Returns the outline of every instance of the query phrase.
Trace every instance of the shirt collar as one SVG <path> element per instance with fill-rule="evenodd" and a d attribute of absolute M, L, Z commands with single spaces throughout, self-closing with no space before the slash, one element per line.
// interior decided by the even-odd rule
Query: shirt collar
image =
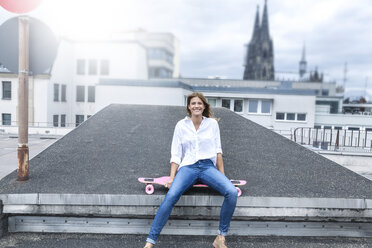
<path fill-rule="evenodd" d="M 188 115 L 187 117 L 186 115 L 185 120 L 187 120 L 191 121 L 191 119 Z M 202 116 L 202 121 L 208 117 Z"/>

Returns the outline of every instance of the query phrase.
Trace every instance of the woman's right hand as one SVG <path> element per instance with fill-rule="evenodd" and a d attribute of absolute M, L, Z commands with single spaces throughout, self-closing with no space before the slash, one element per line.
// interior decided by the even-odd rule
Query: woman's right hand
<path fill-rule="evenodd" d="M 164 186 L 169 189 L 170 188 L 173 181 L 173 178 L 170 178 L 165 184 Z"/>

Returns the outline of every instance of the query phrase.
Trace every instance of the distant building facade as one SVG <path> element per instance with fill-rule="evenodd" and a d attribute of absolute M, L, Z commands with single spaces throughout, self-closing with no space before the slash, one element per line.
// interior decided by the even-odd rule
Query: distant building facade
<path fill-rule="evenodd" d="M 101 78 L 120 78 L 142 80 L 150 78 L 171 78 L 179 76 L 179 43 L 175 36 L 169 33 L 151 33 L 141 30 L 132 32 L 118 33 L 100 40 L 79 40 L 71 38 L 63 38 L 60 43 L 56 57 L 50 75 L 34 75 L 29 78 L 29 122 L 31 126 L 73 127 L 78 125 L 97 112 L 96 107 L 96 86 Z M 0 65 L 0 89 L 2 95 L 0 99 L 0 124 L 5 126 L 16 125 L 17 121 L 17 113 L 18 75 L 11 72 L 4 67 Z"/>
<path fill-rule="evenodd" d="M 266 0 L 265 2 L 264 9 L 261 24 L 259 17 L 259 10 L 257 6 L 256 16 L 254 26 L 252 37 L 247 47 L 247 52 L 245 62 L 245 67 L 244 71 L 243 80 L 274 80 L 275 76 L 274 71 L 274 51 L 273 42 L 270 36 L 269 29 L 269 24 L 267 6 Z"/>

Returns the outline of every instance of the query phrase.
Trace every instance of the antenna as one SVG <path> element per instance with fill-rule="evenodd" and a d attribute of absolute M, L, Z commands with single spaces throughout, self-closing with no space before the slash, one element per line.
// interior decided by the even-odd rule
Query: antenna
<path fill-rule="evenodd" d="M 347 78 L 347 73 L 348 71 L 347 66 L 347 62 L 345 62 L 344 69 L 343 85 L 343 92 L 345 93 Z"/>
<path fill-rule="evenodd" d="M 367 91 L 368 79 L 368 75 L 365 80 L 364 94 L 364 98 L 367 99 Z"/>

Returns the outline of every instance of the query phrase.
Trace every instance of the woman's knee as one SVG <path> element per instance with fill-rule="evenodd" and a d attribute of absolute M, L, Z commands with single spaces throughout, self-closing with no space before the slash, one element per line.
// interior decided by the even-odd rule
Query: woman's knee
<path fill-rule="evenodd" d="M 229 198 L 234 199 L 236 200 L 238 196 L 238 192 L 236 187 L 232 185 L 230 186 L 232 187 L 228 187 L 225 194 L 225 197 Z"/>
<path fill-rule="evenodd" d="M 179 199 L 181 195 L 180 196 L 177 192 L 171 191 L 170 190 L 167 194 L 165 199 L 164 200 L 173 205 L 176 204 Z"/>

